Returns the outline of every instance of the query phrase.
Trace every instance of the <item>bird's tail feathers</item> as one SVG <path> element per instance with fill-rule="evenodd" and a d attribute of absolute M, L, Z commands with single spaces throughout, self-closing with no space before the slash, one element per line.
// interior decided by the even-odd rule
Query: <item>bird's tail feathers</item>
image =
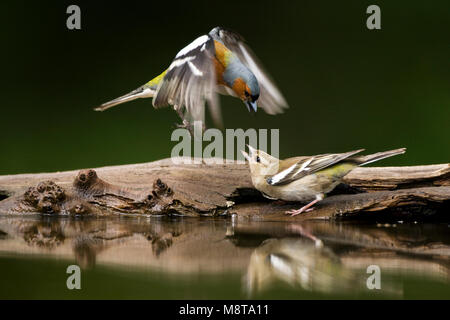
<path fill-rule="evenodd" d="M 405 153 L 406 152 L 406 148 L 400 148 L 398 149 L 386 151 L 364 156 L 361 156 L 357 158 L 358 162 L 360 162 L 360 166 L 364 165 L 383 159 L 393 156 Z"/>
<path fill-rule="evenodd" d="M 134 100 L 140 98 L 144 98 L 153 97 L 155 93 L 155 90 L 144 85 L 144 86 L 141 87 L 127 94 L 110 101 L 107 102 L 93 109 L 96 111 L 103 111 L 120 104 Z"/>

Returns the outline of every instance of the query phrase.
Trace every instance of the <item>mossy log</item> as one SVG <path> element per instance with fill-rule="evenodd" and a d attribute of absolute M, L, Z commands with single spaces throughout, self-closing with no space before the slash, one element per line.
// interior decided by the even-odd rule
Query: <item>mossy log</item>
<path fill-rule="evenodd" d="M 450 200 L 450 164 L 404 167 L 381 167 L 357 168 L 345 177 L 344 182 L 325 199 L 317 205 L 314 211 L 293 217 L 285 215 L 286 210 L 299 207 L 300 203 L 288 203 L 264 199 L 252 186 L 247 164 L 235 162 L 223 164 L 175 164 L 170 158 L 149 163 L 50 173 L 10 175 L 0 177 L 0 211 L 1 215 L 36 213 L 58 215 L 110 215 L 114 214 L 159 215 L 174 214 L 192 216 L 236 215 L 244 219 L 277 221 L 282 220 L 328 219 L 340 217 L 412 219 L 447 219 Z"/>

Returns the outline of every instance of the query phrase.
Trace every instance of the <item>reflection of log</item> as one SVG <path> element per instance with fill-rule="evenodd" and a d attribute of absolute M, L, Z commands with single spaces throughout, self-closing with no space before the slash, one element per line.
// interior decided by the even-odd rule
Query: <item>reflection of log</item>
<path fill-rule="evenodd" d="M 316 211 L 293 218 L 284 215 L 284 211 L 298 206 L 298 204 L 280 204 L 265 200 L 252 187 L 247 165 L 236 163 L 217 165 L 196 164 L 186 165 L 175 165 L 169 158 L 151 163 L 101 168 L 95 170 L 88 170 L 53 173 L 0 176 L 0 197 L 7 198 L 0 202 L 0 213 L 15 213 L 36 212 L 66 214 L 108 214 L 116 212 L 136 214 L 160 214 L 177 213 L 187 215 L 211 215 L 235 213 L 242 216 L 268 220 L 296 220 L 359 215 L 359 212 L 365 212 L 364 217 L 379 213 L 389 213 L 406 218 L 411 216 L 415 219 L 445 212 L 449 208 L 450 192 L 450 164 L 410 167 L 366 168 L 357 168 L 347 176 L 344 182 L 350 186 L 351 195 L 345 188 L 340 188 L 345 194 L 338 195 L 339 189 L 317 206 Z"/>
<path fill-rule="evenodd" d="M 382 295 L 402 295 L 404 275 L 427 281 L 427 285 L 438 282 L 440 287 L 448 286 L 450 278 L 450 240 L 447 224 L 392 224 L 382 225 L 321 221 L 306 221 L 301 223 L 232 221 L 225 219 L 175 219 L 155 218 L 117 219 L 59 219 L 32 216 L 28 217 L 0 217 L 0 258 L 35 257 L 39 259 L 54 259 L 69 265 L 75 263 L 83 268 L 96 267 L 107 267 L 110 273 L 119 268 L 121 275 L 127 275 L 131 272 L 145 273 L 144 278 L 156 275 L 164 279 L 180 282 L 187 278 L 189 284 L 210 274 L 215 279 L 231 279 L 230 275 L 245 275 L 242 282 L 243 288 L 249 295 L 269 289 L 271 285 L 289 284 L 289 288 L 341 294 L 347 292 L 366 292 L 367 266 L 378 265 L 382 271 Z M 309 233 L 323 240 L 323 246 L 317 247 L 312 240 L 302 235 Z M 427 290 L 422 297 L 429 297 Z M 211 282 L 219 286 L 221 282 Z"/>
<path fill-rule="evenodd" d="M 294 240 L 307 250 L 314 246 L 314 242 L 301 236 L 306 232 L 323 239 L 324 247 L 329 249 L 343 261 L 346 267 L 353 269 L 360 268 L 364 269 L 371 264 L 376 264 L 389 269 L 407 269 L 413 272 L 428 270 L 428 275 L 435 274 L 448 280 L 450 276 L 449 266 L 450 258 L 450 237 L 446 235 L 448 225 L 434 224 L 429 226 L 420 224 L 379 226 L 342 223 L 332 223 L 321 221 L 310 221 L 299 223 L 270 222 L 260 223 L 243 221 L 232 224 L 228 221 L 220 219 L 180 219 L 168 221 L 164 219 L 54 219 L 27 217 L 0 217 L 0 234 L 5 234 L 0 240 L 0 256 L 13 253 L 44 255 L 60 259 L 76 259 L 77 263 L 83 267 L 89 267 L 95 264 L 139 266 L 156 268 L 175 273 L 241 271 L 248 267 L 250 257 L 256 248 L 261 247 L 268 239 L 288 240 L 288 244 Z"/>

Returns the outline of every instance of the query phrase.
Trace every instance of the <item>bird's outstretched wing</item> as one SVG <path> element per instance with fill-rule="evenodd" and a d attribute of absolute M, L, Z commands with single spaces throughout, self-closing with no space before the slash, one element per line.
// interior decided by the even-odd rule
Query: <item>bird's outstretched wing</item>
<path fill-rule="evenodd" d="M 217 94 L 215 91 L 216 80 L 214 66 L 211 61 L 215 53 L 214 41 L 209 35 L 205 35 L 198 38 L 180 51 L 178 53 L 167 70 L 167 72 L 157 88 L 155 96 L 153 100 L 153 106 L 157 108 L 172 104 L 180 115 L 184 112 L 183 119 L 190 121 L 195 121 L 199 120 L 204 121 L 204 108 L 206 100 L 213 111 L 219 109 Z M 213 114 L 214 121 L 220 125 L 221 122 L 220 115 Z"/>
<path fill-rule="evenodd" d="M 346 153 L 332 154 L 327 154 L 319 155 L 308 157 L 302 157 L 287 168 L 280 171 L 276 174 L 267 178 L 266 180 L 268 184 L 276 186 L 286 184 L 299 179 L 305 176 L 326 168 L 335 164 L 358 153 L 363 151 L 364 149 L 352 151 Z"/>
<path fill-rule="evenodd" d="M 215 40 L 220 41 L 230 50 L 237 55 L 237 56 L 253 73 L 257 79 L 260 87 L 260 96 L 258 100 L 258 105 L 264 109 L 269 114 L 275 114 L 282 113 L 284 109 L 288 107 L 288 105 L 285 99 L 277 87 L 256 56 L 248 46 L 242 36 L 232 31 L 230 31 L 220 27 L 216 27 L 208 34 Z"/>

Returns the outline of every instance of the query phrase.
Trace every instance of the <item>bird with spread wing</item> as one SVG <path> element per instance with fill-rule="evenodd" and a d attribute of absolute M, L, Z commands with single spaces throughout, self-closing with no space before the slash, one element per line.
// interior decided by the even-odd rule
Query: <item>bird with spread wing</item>
<path fill-rule="evenodd" d="M 257 104 L 269 114 L 275 114 L 282 113 L 288 106 L 285 99 L 273 81 L 240 35 L 217 26 L 207 34 L 199 37 L 179 52 L 165 71 L 147 83 L 127 94 L 98 106 L 95 110 L 102 111 L 117 105 L 139 98 L 153 98 L 153 107 L 158 108 L 171 105 L 181 118 L 184 126 L 189 128 L 192 122 L 197 121 L 204 123 L 205 113 L 205 102 L 207 102 L 213 120 L 217 126 L 223 126 L 217 94 L 231 95 L 242 100 L 250 112 L 256 112 Z"/>

